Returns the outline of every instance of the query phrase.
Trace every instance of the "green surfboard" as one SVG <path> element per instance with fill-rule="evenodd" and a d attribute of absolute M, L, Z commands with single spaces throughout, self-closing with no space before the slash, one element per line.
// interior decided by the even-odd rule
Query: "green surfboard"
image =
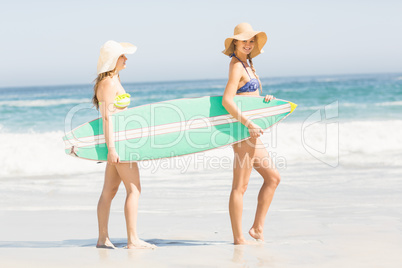
<path fill-rule="evenodd" d="M 236 143 L 250 138 L 248 128 L 230 115 L 222 105 L 222 96 L 205 97 L 180 99 L 161 102 L 131 108 L 112 115 L 112 119 L 115 138 L 115 146 L 121 162 L 140 161 L 172 157 L 196 153 Z M 103 133 L 103 125 L 102 118 L 98 118 L 72 130 L 63 137 L 65 144 L 65 153 L 75 157 L 98 161 L 107 161 L 107 155 L 108 151 Z M 234 100 L 240 110 L 256 124 L 265 130 L 277 123 L 293 112 L 297 105 L 289 101 L 275 99 L 265 103 L 264 97 L 254 96 L 235 96 Z"/>

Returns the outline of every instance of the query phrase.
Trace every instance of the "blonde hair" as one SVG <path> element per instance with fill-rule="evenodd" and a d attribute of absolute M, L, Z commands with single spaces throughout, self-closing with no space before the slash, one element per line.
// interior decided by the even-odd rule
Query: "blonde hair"
<path fill-rule="evenodd" d="M 255 67 L 253 66 L 252 57 L 251 59 L 250 54 L 248 54 L 247 57 L 249 61 L 251 69 L 252 69 L 254 75 L 257 79 L 259 82 L 261 92 L 262 94 L 262 87 L 259 77 L 256 73 Z"/>
<path fill-rule="evenodd" d="M 97 97 L 97 92 L 99 85 L 101 81 L 108 77 L 112 77 L 111 78 L 115 75 L 115 69 L 107 72 L 101 73 L 100 73 L 97 77 L 93 82 L 95 82 L 95 84 L 93 88 L 94 90 L 94 94 L 92 98 L 92 102 L 94 106 L 95 106 L 98 111 L 99 109 L 99 101 Z"/>

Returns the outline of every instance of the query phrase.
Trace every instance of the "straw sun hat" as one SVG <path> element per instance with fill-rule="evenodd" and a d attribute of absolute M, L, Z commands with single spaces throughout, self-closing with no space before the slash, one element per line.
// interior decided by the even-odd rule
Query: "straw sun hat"
<path fill-rule="evenodd" d="M 137 47 L 129 43 L 119 43 L 113 40 L 109 40 L 102 46 L 100 50 L 100 54 L 97 65 L 97 74 L 99 74 L 113 70 L 116 66 L 117 61 L 119 57 L 123 54 L 133 54 L 137 49 Z"/>
<path fill-rule="evenodd" d="M 235 27 L 233 36 L 226 39 L 225 42 L 225 51 L 221 51 L 226 55 L 230 56 L 234 51 L 234 45 L 233 40 L 246 40 L 250 39 L 255 36 L 256 36 L 256 42 L 254 47 L 250 54 L 250 57 L 253 58 L 261 53 L 264 53 L 262 49 L 265 44 L 267 41 L 267 36 L 265 32 L 259 31 L 255 31 L 253 30 L 251 25 L 247 23 L 240 23 Z"/>

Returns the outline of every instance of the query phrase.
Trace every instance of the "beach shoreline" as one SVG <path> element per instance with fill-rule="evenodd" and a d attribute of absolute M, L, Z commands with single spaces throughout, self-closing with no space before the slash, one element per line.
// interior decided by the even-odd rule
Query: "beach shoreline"
<path fill-rule="evenodd" d="M 281 171 L 282 179 L 267 217 L 265 233 L 266 243 L 247 246 L 233 246 L 227 205 L 231 182 L 231 170 L 222 170 L 216 178 L 209 176 L 180 174 L 180 170 L 173 170 L 167 179 L 160 174 L 142 171 L 143 191 L 140 201 L 138 227 L 140 238 L 159 246 L 154 250 L 126 250 L 122 248 L 126 242 L 123 208 L 124 198 L 124 189 L 120 189 L 112 206 L 110 225 L 111 240 L 120 248 L 116 250 L 95 249 L 97 233 L 96 216 L 96 203 L 101 185 L 102 173 L 82 174 L 78 178 L 92 180 L 86 191 L 77 191 L 80 187 L 73 178 L 69 189 L 60 189 L 56 182 L 49 186 L 41 193 L 25 191 L 25 201 L 15 202 L 14 207 L 0 209 L 3 227 L 0 231 L 0 266 L 23 267 L 29 263 L 31 267 L 71 266 L 90 267 L 117 264 L 125 266 L 135 263 L 143 267 L 183 267 L 197 265 L 201 267 L 236 267 L 240 266 L 299 267 L 375 267 L 380 266 L 397 267 L 402 260 L 398 251 L 402 246 L 401 221 L 402 202 L 401 183 L 397 175 L 401 173 L 400 167 L 389 173 L 387 168 L 358 168 L 342 167 L 332 168 L 322 164 L 306 167 L 300 176 L 300 166 L 291 166 Z M 256 202 L 255 198 L 262 180 L 254 171 L 244 199 L 243 230 L 245 234 L 252 223 Z M 29 178 L 14 178 L 15 187 L 25 184 Z M 381 175 L 382 184 L 377 183 Z"/>

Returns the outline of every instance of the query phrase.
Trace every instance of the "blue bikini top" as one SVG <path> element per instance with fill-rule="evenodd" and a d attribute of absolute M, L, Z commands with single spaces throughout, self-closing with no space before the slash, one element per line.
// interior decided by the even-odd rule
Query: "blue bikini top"
<path fill-rule="evenodd" d="M 236 94 L 241 93 L 248 92 L 252 92 L 256 91 L 259 87 L 260 85 L 259 80 L 255 78 L 251 78 L 251 77 L 246 67 L 242 61 L 233 53 L 231 56 L 231 57 L 233 56 L 238 60 L 241 62 L 247 73 L 250 79 L 247 83 L 237 90 Z"/>

